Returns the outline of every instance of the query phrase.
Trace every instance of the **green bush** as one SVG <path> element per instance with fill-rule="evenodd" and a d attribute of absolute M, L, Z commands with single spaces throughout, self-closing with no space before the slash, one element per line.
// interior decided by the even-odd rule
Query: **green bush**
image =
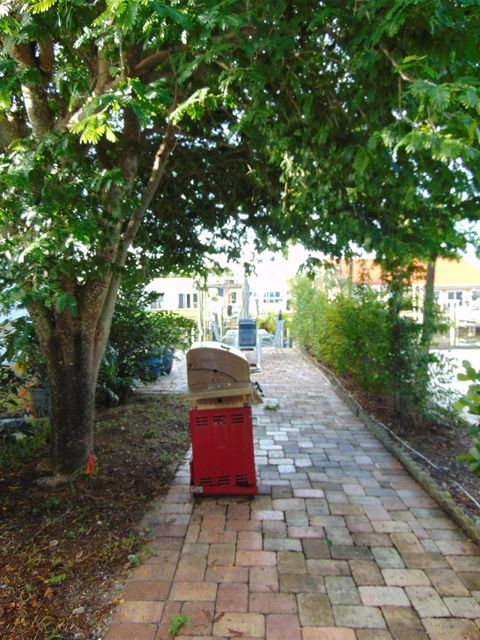
<path fill-rule="evenodd" d="M 103 404 L 118 401 L 124 401 L 137 380 L 150 381 L 157 377 L 148 363 L 151 358 L 164 359 L 167 352 L 171 353 L 176 349 L 184 350 L 189 347 L 195 336 L 196 326 L 194 321 L 181 315 L 166 311 L 152 312 L 146 310 L 149 298 L 148 294 L 129 292 L 119 296 L 112 323 L 108 346 L 102 364 L 99 376 L 99 384 L 98 401 Z"/>
<path fill-rule="evenodd" d="M 411 310 L 411 304 L 405 292 L 398 288 L 389 287 L 381 295 L 366 284 L 346 287 L 337 286 L 335 295 L 329 297 L 322 283 L 304 277 L 295 279 L 293 288 L 295 313 L 292 328 L 295 340 L 337 373 L 349 375 L 365 391 L 392 396 L 395 407 L 402 417 L 406 411 L 413 407 L 420 413 L 430 413 L 432 393 L 430 387 L 432 367 L 441 357 L 430 353 L 422 342 L 422 327 L 406 311 Z"/>
<path fill-rule="evenodd" d="M 471 381 L 472 383 L 469 387 L 466 395 L 458 400 L 454 406 L 456 410 L 461 411 L 466 407 L 469 413 L 476 416 L 480 416 L 480 371 L 476 371 L 467 360 L 462 363 L 466 372 L 458 374 L 458 380 Z M 467 430 L 472 437 L 472 446 L 465 454 L 456 457 L 459 462 L 465 462 L 469 467 L 473 475 L 480 476 L 480 422 L 476 423 Z"/>
<path fill-rule="evenodd" d="M 263 329 L 272 334 L 274 333 L 276 324 L 277 317 L 273 314 L 268 314 L 270 315 L 259 317 L 257 319 L 257 329 Z"/>
<path fill-rule="evenodd" d="M 375 292 L 363 285 L 354 288 L 351 294 L 339 292 L 330 302 L 325 291 L 317 287 L 306 278 L 301 278 L 294 286 L 295 313 L 292 329 L 296 340 L 339 374 L 348 374 L 366 390 L 382 391 L 392 382 L 389 373 L 389 363 L 390 339 L 388 309 Z"/>

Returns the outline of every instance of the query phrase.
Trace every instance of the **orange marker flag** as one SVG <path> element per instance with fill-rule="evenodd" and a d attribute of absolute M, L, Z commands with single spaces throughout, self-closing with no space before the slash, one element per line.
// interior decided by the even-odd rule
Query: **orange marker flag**
<path fill-rule="evenodd" d="M 89 475 L 95 471 L 95 462 L 93 453 L 92 452 L 89 456 L 87 465 L 85 471 L 86 475 Z"/>

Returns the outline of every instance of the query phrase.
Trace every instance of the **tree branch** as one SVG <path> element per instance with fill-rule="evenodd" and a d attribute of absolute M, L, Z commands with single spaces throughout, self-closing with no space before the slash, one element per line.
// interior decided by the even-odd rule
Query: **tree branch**
<path fill-rule="evenodd" d="M 140 76 L 147 71 L 153 66 L 168 59 L 170 54 L 170 50 L 161 50 L 149 55 L 144 58 L 134 66 L 131 71 L 133 76 Z M 183 46 L 181 50 L 187 50 L 187 46 Z"/>
<path fill-rule="evenodd" d="M 29 83 L 27 84 L 22 84 L 22 93 L 26 110 L 34 135 L 38 136 L 46 133 L 52 129 L 52 119 L 47 100 L 47 95 L 44 87 L 39 83 Z M 32 44 L 17 44 L 12 49 L 12 57 L 20 66 L 38 69 L 37 61 L 34 55 Z"/>
<path fill-rule="evenodd" d="M 39 50 L 39 65 L 41 70 L 46 77 L 49 78 L 51 77 L 53 70 L 55 61 L 54 52 L 54 47 L 52 39 L 48 39 L 38 44 Z"/>
<path fill-rule="evenodd" d="M 21 119 L 12 114 L 7 112 L 1 120 L 0 118 L 0 150 L 4 150 L 15 140 L 26 136 L 27 134 L 25 130 L 24 124 Z"/>
<path fill-rule="evenodd" d="M 384 54 L 392 64 L 397 70 L 401 78 L 406 81 L 411 83 L 416 82 L 415 78 L 406 74 L 402 71 L 400 70 L 401 66 L 393 57 L 390 53 L 385 47 L 381 47 L 381 49 Z"/>
<path fill-rule="evenodd" d="M 141 139 L 140 132 L 140 126 L 137 117 L 131 108 L 124 108 L 124 124 L 122 140 L 122 146 L 119 164 L 123 175 L 127 183 L 127 189 L 130 190 L 137 174 Z"/>
<path fill-rule="evenodd" d="M 146 211 L 150 204 L 154 196 L 164 172 L 170 154 L 173 149 L 174 133 L 174 128 L 173 124 L 170 120 L 166 129 L 165 135 L 156 153 L 149 180 L 141 199 L 140 203 L 132 215 L 126 227 L 116 263 L 120 268 L 125 265 L 128 250 L 132 242 L 136 235 Z"/>

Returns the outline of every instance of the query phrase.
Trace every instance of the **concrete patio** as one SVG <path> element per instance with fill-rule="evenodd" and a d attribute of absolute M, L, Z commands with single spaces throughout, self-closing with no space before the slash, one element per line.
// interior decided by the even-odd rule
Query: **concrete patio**
<path fill-rule="evenodd" d="M 130 573 L 123 599 L 104 640 L 168 640 L 171 617 L 183 614 L 188 619 L 175 636 L 179 640 L 220 640 L 226 638 L 285 640 L 480 640 L 480 552 L 385 448 L 370 433 L 337 396 L 326 378 L 296 350 L 265 350 L 262 373 L 256 377 L 264 389 L 266 402 L 253 410 L 256 459 L 261 495 L 252 499 L 234 496 L 190 498 L 188 462 L 180 468 L 167 496 L 154 504 L 142 523 L 149 529 L 157 553 Z M 178 363 L 174 379 L 165 378 L 155 389 L 173 391 L 186 383 Z M 278 402 L 278 410 L 266 409 Z"/>

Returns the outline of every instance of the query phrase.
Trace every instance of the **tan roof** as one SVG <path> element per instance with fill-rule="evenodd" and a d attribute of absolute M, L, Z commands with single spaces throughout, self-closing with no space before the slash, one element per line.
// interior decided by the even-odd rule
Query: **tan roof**
<path fill-rule="evenodd" d="M 480 268 L 476 266 L 471 262 L 466 259 L 454 260 L 438 259 L 436 263 L 435 280 L 435 284 L 439 286 L 444 285 L 475 285 L 480 286 Z"/>
<path fill-rule="evenodd" d="M 435 286 L 451 286 L 455 285 L 480 286 L 480 269 L 467 259 L 451 259 L 441 258 L 436 260 L 435 281 Z M 352 268 L 349 261 L 341 260 L 338 265 L 342 277 L 349 278 L 351 267 L 352 269 L 353 283 L 364 283 L 372 285 L 382 284 L 382 267 L 370 259 L 353 259 Z M 419 285 L 425 281 L 425 276 L 419 275 L 415 280 Z M 426 269 L 426 263 L 421 263 L 425 269 Z"/>

